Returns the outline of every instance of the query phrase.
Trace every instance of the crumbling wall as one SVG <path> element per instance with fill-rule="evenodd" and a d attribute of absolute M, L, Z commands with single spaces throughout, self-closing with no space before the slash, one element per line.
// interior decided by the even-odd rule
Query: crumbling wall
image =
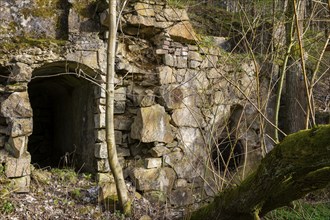
<path fill-rule="evenodd" d="M 253 158 L 243 164 L 247 165 L 260 155 L 257 113 L 251 104 L 256 96 L 255 68 L 252 62 L 243 63 L 239 68 L 222 62 L 224 51 L 216 44 L 205 46 L 196 44 L 197 36 L 190 23 L 185 9 L 173 9 L 163 1 L 147 1 L 142 0 L 131 2 L 125 9 L 121 19 L 116 60 L 115 127 L 117 150 L 124 169 L 125 177 L 133 183 L 137 190 L 152 201 L 163 202 L 167 201 L 174 206 L 182 206 L 197 202 L 206 196 L 211 196 L 218 188 L 219 181 L 213 178 L 212 172 L 222 172 L 213 165 L 212 154 L 219 144 L 217 140 L 223 140 L 229 136 L 240 142 L 244 152 L 242 158 Z M 84 103 L 93 106 L 92 112 L 94 121 L 94 154 L 96 179 L 101 183 L 110 181 L 112 177 L 109 171 L 105 138 L 105 96 L 104 83 L 106 64 L 106 39 L 107 12 L 97 13 L 91 17 L 83 17 L 77 7 L 71 7 L 67 14 L 68 18 L 67 31 L 69 38 L 60 45 L 51 40 L 49 45 L 36 45 L 9 52 L 5 50 L 0 62 L 2 66 L 0 75 L 6 75 L 6 79 L 1 79 L 0 90 L 1 107 L 0 118 L 0 162 L 5 165 L 7 177 L 25 179 L 24 185 L 18 185 L 19 191 L 28 191 L 29 179 L 30 156 L 27 147 L 28 138 L 33 131 L 32 124 L 33 115 L 27 90 L 31 77 L 64 73 L 72 73 L 96 85 L 93 96 L 93 103 Z M 57 29 L 54 25 L 49 29 Z M 245 99 L 250 96 L 250 102 Z"/>

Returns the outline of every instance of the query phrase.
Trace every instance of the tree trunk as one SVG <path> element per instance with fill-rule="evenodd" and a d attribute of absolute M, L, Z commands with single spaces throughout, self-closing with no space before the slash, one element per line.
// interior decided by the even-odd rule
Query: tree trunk
<path fill-rule="evenodd" d="M 259 216 L 263 216 L 270 211 L 280 207 L 288 205 L 292 201 L 300 198 L 308 193 L 325 187 L 329 184 L 330 178 L 330 125 L 326 125 L 315 128 L 298 132 L 288 136 L 280 143 L 264 158 L 256 171 L 249 176 L 237 187 L 226 190 L 216 197 L 212 203 L 198 210 L 192 214 L 192 219 L 219 219 L 223 220 L 238 219 L 259 219 Z"/>
<path fill-rule="evenodd" d="M 115 71 L 114 67 L 115 63 L 115 57 L 116 35 L 117 30 L 116 25 L 116 0 L 110 0 L 109 5 L 110 20 L 108 44 L 107 65 L 107 76 L 106 89 L 107 93 L 106 98 L 106 140 L 107 144 L 109 165 L 115 181 L 119 201 L 123 209 L 124 215 L 130 215 L 131 211 L 131 203 L 129 199 L 127 189 L 123 175 L 122 169 L 118 160 L 117 152 L 116 148 L 114 130 L 114 81 Z"/>

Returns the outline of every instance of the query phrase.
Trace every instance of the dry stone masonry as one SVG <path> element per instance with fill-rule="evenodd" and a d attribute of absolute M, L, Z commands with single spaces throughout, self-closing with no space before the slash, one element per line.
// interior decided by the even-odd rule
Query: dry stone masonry
<path fill-rule="evenodd" d="M 216 44 L 223 39 L 214 38 L 214 46 L 203 46 L 196 44 L 197 35 L 191 25 L 186 10 L 173 8 L 164 1 L 130 1 L 121 18 L 116 60 L 115 127 L 115 135 L 118 153 L 126 178 L 134 184 L 137 190 L 152 201 L 167 202 L 174 206 L 185 206 L 199 201 L 207 196 L 212 196 L 216 189 L 216 181 L 211 178 L 212 169 L 220 173 L 212 162 L 212 152 L 220 146 L 219 141 L 227 138 L 230 129 L 235 140 L 240 142 L 241 152 L 249 152 L 249 164 L 260 155 L 257 112 L 232 83 L 237 84 L 254 102 L 256 83 L 254 76 L 255 68 L 252 62 L 243 64 L 239 69 L 223 62 L 223 49 Z M 0 29 L 2 48 L 0 62 L 0 164 L 5 167 L 5 175 L 14 181 L 18 192 L 29 192 L 31 155 L 33 163 L 53 166 L 74 164 L 77 168 L 94 173 L 99 183 L 112 181 L 108 163 L 105 139 L 105 99 L 106 93 L 104 84 L 106 65 L 106 44 L 108 13 L 100 2 L 96 8 L 95 1 L 83 6 L 86 10 L 90 7 L 95 13 L 91 15 L 82 12 L 80 2 L 73 0 L 62 6 L 53 5 L 48 18 L 36 12 L 37 2 L 4 0 L 5 7 L 1 7 L 0 20 L 4 21 Z M 28 39 L 39 39 L 32 44 L 32 40 L 23 43 L 19 41 L 17 47 L 11 47 L 14 43 L 11 39 L 28 35 Z M 53 40 L 42 43 L 40 39 L 58 39 L 65 39 L 60 42 Z M 39 10 L 44 10 L 46 6 L 41 5 Z M 48 164 L 44 162 L 52 160 L 53 164 Z"/>

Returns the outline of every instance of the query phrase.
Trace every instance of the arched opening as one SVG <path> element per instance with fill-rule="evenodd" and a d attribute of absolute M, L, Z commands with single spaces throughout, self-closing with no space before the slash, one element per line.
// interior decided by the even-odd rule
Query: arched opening
<path fill-rule="evenodd" d="M 215 169 L 222 172 L 226 170 L 226 169 L 230 171 L 237 170 L 238 167 L 242 164 L 243 156 L 243 147 L 241 142 L 233 137 L 227 137 L 223 138 L 219 138 L 216 143 L 212 150 L 211 154 L 213 165 Z"/>
<path fill-rule="evenodd" d="M 62 167 L 64 166 L 83 170 L 89 172 L 94 172 L 95 159 L 94 156 L 94 146 L 95 142 L 94 133 L 94 90 L 95 86 L 87 80 L 81 77 L 77 77 L 75 73 L 69 72 L 58 74 L 59 69 L 53 68 L 55 75 L 52 71 L 52 67 L 48 67 L 46 72 L 45 68 L 35 71 L 32 79 L 28 86 L 28 90 L 31 106 L 33 110 L 33 132 L 29 139 L 28 146 L 28 150 L 31 154 L 32 162 L 41 167 Z"/>

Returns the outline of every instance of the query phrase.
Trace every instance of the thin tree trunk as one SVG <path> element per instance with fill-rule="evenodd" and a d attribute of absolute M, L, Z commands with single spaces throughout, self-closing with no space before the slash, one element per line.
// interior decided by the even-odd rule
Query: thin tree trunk
<path fill-rule="evenodd" d="M 131 215 L 131 203 L 129 199 L 127 189 L 123 175 L 122 169 L 118 160 L 117 152 L 116 148 L 114 130 L 114 81 L 115 71 L 114 67 L 115 61 L 116 34 L 117 33 L 116 22 L 116 0 L 110 0 L 109 5 L 109 11 L 110 17 L 109 25 L 109 30 L 107 62 L 107 77 L 106 88 L 107 92 L 106 99 L 106 140 L 107 144 L 109 165 L 115 180 L 118 198 L 121 205 L 123 209 L 124 215 Z"/>
<path fill-rule="evenodd" d="M 298 199 L 312 191 L 326 187 L 329 183 L 330 179 L 330 125 L 326 125 L 315 128 L 309 130 L 305 130 L 288 136 L 280 143 L 264 158 L 256 171 L 250 175 L 239 185 L 235 188 L 228 189 L 215 198 L 211 204 L 198 210 L 192 214 L 192 218 L 197 220 L 202 219 L 226 220 L 237 219 L 258 219 L 266 214 L 270 211 L 283 206 L 289 205 L 291 201 Z"/>

